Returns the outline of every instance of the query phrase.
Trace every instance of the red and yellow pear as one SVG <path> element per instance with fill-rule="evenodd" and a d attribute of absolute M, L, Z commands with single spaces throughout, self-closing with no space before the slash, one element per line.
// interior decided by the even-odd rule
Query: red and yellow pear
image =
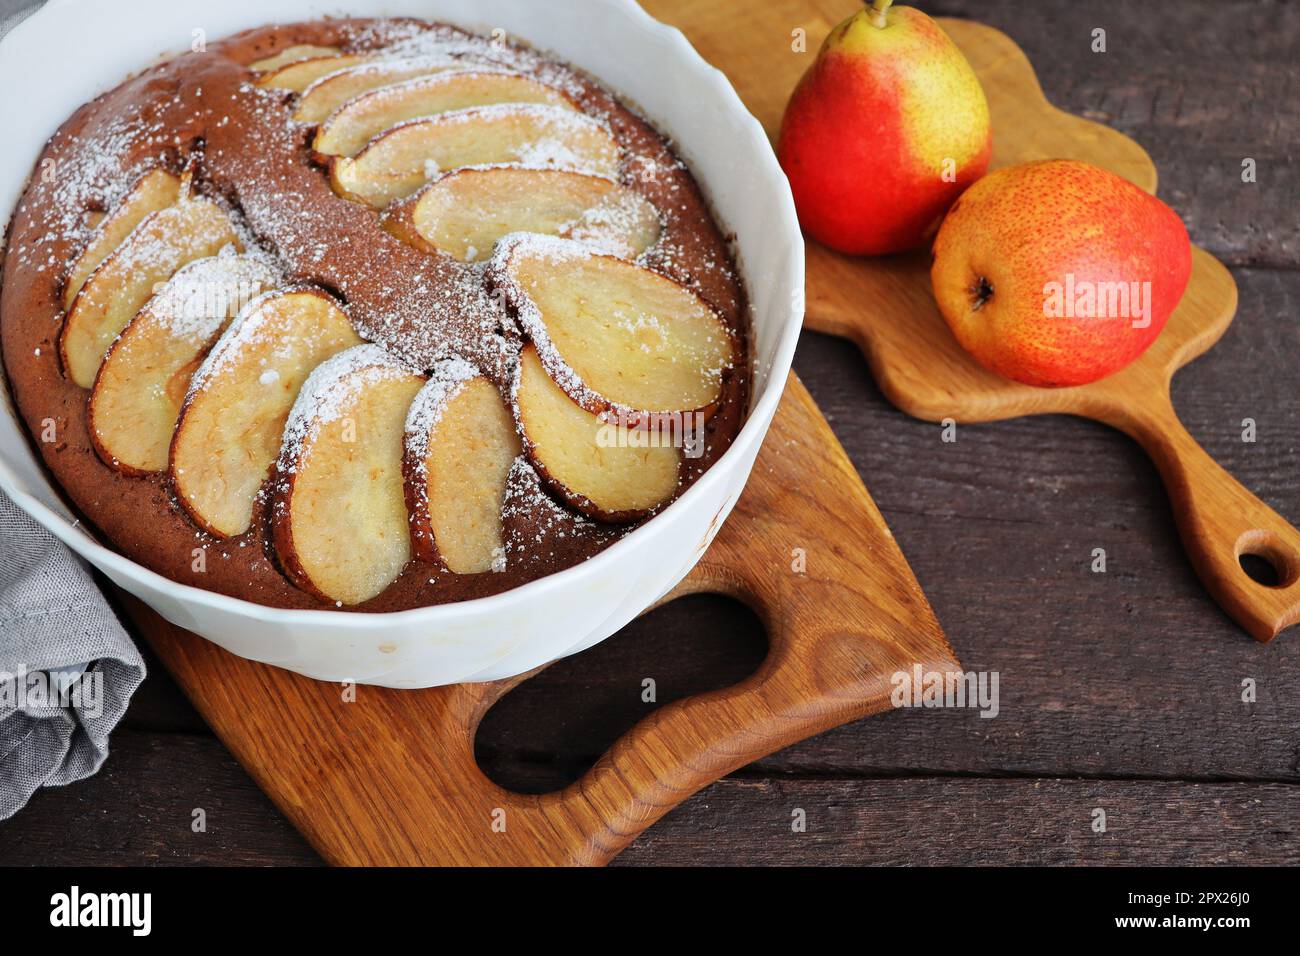
<path fill-rule="evenodd" d="M 1033 386 L 1071 386 L 1095 381 L 1130 364 L 1155 341 L 1182 296 L 1191 272 L 1191 248 L 1186 229 L 1177 214 L 1160 200 L 1113 173 L 1077 160 L 1047 160 L 998 169 L 969 188 L 951 209 L 934 242 L 931 278 L 938 307 L 961 345 L 985 367 L 1004 376 Z"/>
<path fill-rule="evenodd" d="M 801 225 L 815 240 L 849 254 L 885 254 L 917 248 L 929 239 L 953 201 L 987 169 L 991 148 L 989 111 L 981 85 L 961 51 L 930 17 L 916 9 L 878 0 L 835 27 L 796 88 L 786 108 L 776 151 L 790 181 Z"/>

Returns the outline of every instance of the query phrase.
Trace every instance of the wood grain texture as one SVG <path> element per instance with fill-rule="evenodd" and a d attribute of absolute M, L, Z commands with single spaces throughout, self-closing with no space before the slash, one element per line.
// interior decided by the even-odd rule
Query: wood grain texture
<path fill-rule="evenodd" d="M 714 787 L 712 806 L 697 798 L 688 818 L 684 808 L 638 839 L 618 862 L 622 864 L 691 865 L 827 865 L 850 859 L 873 865 L 1122 865 L 1138 858 L 1148 865 L 1296 865 L 1300 860 L 1300 818 L 1293 788 L 1287 786 L 1055 780 L 969 780 L 949 778 L 916 778 L 893 780 L 756 780 L 732 778 Z M 791 825 L 794 809 L 804 810 L 808 830 L 794 833 Z M 1091 829 L 1095 810 L 1105 811 L 1105 833 Z"/>
<path fill-rule="evenodd" d="M 311 865 L 320 859 L 260 790 L 250 785 L 246 774 L 229 752 L 211 735 L 148 733 L 127 729 L 114 732 L 111 758 L 88 785 L 43 789 L 15 819 L 0 825 L 0 866 L 235 865 Z M 195 828 L 195 810 L 203 813 L 201 829 Z"/>
<path fill-rule="evenodd" d="M 244 660 L 166 623 L 138 602 L 125 598 L 126 610 L 203 716 L 264 789 L 329 862 L 350 865 L 473 864 L 602 864 L 682 799 L 726 773 L 797 740 L 889 707 L 893 673 L 913 668 L 951 672 L 959 667 L 881 515 L 806 390 L 793 375 L 753 473 L 730 518 L 696 568 L 669 598 L 704 591 L 727 593 L 754 605 L 770 635 L 768 655 L 755 673 L 732 687 L 680 700 L 655 711 L 620 738 L 582 778 L 561 791 L 538 795 L 512 793 L 490 782 L 476 763 L 473 738 L 480 719 L 499 697 L 524 679 L 414 691 L 356 687 L 354 701 L 338 687 Z M 805 568 L 793 563 L 799 548 L 815 550 L 823 559 Z"/>
<path fill-rule="evenodd" d="M 807 327 L 851 339 L 861 347 L 884 394 L 905 412 L 932 421 L 982 422 L 1030 414 L 1064 413 L 1097 419 L 1125 431 L 1147 449 L 1167 485 L 1183 542 L 1194 568 L 1215 600 L 1251 635 L 1264 642 L 1300 619 L 1300 533 L 1212 460 L 1181 425 L 1169 400 L 1169 383 L 1177 370 L 1207 350 L 1225 332 L 1236 310 L 1237 292 L 1230 273 L 1208 253 L 1194 249 L 1192 277 L 1183 299 L 1156 343 L 1136 363 L 1098 383 L 1067 389 L 1040 389 L 1011 381 L 984 370 L 958 346 L 932 299 L 928 251 L 889 257 L 850 257 L 809 242 Z M 972 64 L 988 97 L 993 130 L 993 168 L 1050 157 L 1079 159 L 1107 168 L 1154 193 L 1156 170 L 1142 147 L 1109 127 L 1065 113 L 1046 101 L 1027 57 L 1006 34 L 976 22 L 946 19 L 940 21 Z M 796 20 L 798 8 L 777 3 L 756 8 L 754 33 L 763 42 L 735 43 L 732 19 L 691 22 L 687 32 L 697 48 L 737 80 L 738 91 L 771 133 L 778 127 L 784 100 L 803 62 L 780 49 L 790 42 L 781 27 Z M 826 15 L 807 28 L 808 49 L 817 47 L 839 15 L 852 12 L 853 4 L 819 3 L 817 9 Z M 1276 584 L 1259 584 L 1239 564 L 1243 553 L 1268 561 L 1276 573 Z M 751 58 L 762 55 L 782 69 L 757 69 Z M 659 6 L 672 19 L 671 2 Z"/>
<path fill-rule="evenodd" d="M 920 6 L 933 14 L 974 19 L 1009 33 L 1030 56 L 1049 100 L 1137 139 L 1160 169 L 1160 196 L 1181 214 L 1197 242 L 1228 265 L 1294 268 L 1300 261 L 1300 218 L 1279 213 L 1294 206 L 1295 185 L 1300 179 L 1300 153 L 1295 148 L 1296 131 L 1300 128 L 1300 98 L 1295 96 L 1294 58 L 1300 46 L 1300 18 L 1288 0 L 1175 0 L 1135 4 L 1126 0 L 1092 0 L 1085 4 L 1048 0 L 933 0 Z M 1093 52 L 1093 32 L 1106 31 L 1106 51 Z M 1253 160 L 1255 177 L 1243 178 L 1243 162 Z"/>
<path fill-rule="evenodd" d="M 876 865 L 1124 865 L 1139 861 L 1155 865 L 1300 864 L 1300 805 L 1292 785 L 1108 780 L 1006 779 L 913 776 L 891 779 L 826 777 L 762 778 L 747 774 L 728 778 L 692 797 L 642 834 L 614 861 L 615 865 L 828 865 L 848 862 Z M 244 773 L 216 739 L 130 732 L 116 735 L 114 759 L 101 775 L 84 785 L 43 791 L 13 823 L 6 823 L 0 843 L 0 865 L 317 865 L 322 861 L 255 787 L 240 784 Z M 1107 832 L 1095 834 L 1089 826 L 1098 807 L 1106 812 Z M 191 824 L 196 807 L 206 810 L 206 831 L 196 833 Z M 807 832 L 791 831 L 795 809 L 806 813 Z"/>

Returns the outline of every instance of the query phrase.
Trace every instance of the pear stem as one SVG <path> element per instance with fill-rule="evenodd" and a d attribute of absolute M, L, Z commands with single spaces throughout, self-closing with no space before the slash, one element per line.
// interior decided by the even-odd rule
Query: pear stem
<path fill-rule="evenodd" d="M 892 0 L 873 0 L 870 10 L 870 19 L 873 26 L 883 29 L 887 24 L 886 14 L 888 9 L 892 4 Z"/>

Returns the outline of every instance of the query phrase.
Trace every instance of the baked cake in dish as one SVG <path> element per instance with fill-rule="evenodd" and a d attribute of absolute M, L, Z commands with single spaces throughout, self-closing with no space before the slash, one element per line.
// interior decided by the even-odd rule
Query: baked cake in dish
<path fill-rule="evenodd" d="M 78 110 L 48 142 L 10 223 L 0 298 L 0 347 L 15 402 L 47 467 L 96 532 L 130 558 L 177 581 L 273 606 L 391 611 L 493 594 L 583 561 L 657 513 L 701 475 L 730 445 L 745 415 L 749 383 L 745 294 L 728 244 L 687 168 L 647 120 L 594 79 L 522 45 L 422 21 L 338 19 L 257 28 L 149 68 Z"/>

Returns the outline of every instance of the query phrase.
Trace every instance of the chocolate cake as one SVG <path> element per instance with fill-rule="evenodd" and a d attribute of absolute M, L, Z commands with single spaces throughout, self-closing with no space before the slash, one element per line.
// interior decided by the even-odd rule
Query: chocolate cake
<path fill-rule="evenodd" d="M 275 607 L 392 611 L 494 594 L 585 560 L 665 508 L 728 448 L 745 416 L 749 375 L 745 294 L 732 255 L 693 178 L 661 132 L 598 81 L 523 45 L 422 21 L 338 19 L 256 28 L 148 68 L 80 109 L 51 137 L 9 224 L 0 299 L 0 348 L 15 403 L 46 466 L 97 535 L 128 557 L 176 581 Z"/>

